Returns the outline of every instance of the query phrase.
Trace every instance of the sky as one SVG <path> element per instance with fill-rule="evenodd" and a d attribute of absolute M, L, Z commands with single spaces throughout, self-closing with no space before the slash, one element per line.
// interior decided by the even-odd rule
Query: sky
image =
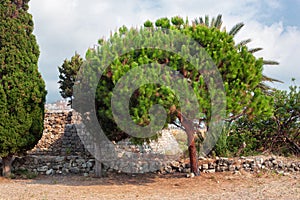
<path fill-rule="evenodd" d="M 48 103 L 61 99 L 59 92 L 58 77 L 58 66 L 61 66 L 65 59 L 70 59 L 77 51 L 80 55 L 84 56 L 87 49 L 95 46 L 100 38 L 108 38 L 111 31 L 116 31 L 120 26 L 125 25 L 128 27 L 140 27 L 148 19 L 152 21 L 162 17 L 167 17 L 180 16 L 184 18 L 188 17 L 190 21 L 196 18 L 208 15 L 212 18 L 221 13 L 223 17 L 223 25 L 229 31 L 236 23 L 243 22 L 245 25 L 242 29 L 235 37 L 236 42 L 249 38 L 253 41 L 248 45 L 250 48 L 259 47 L 263 47 L 262 51 L 255 53 L 255 56 L 262 57 L 266 60 L 274 60 L 280 63 L 278 66 L 265 66 L 264 71 L 265 75 L 278 79 L 284 82 L 283 84 L 270 84 L 277 89 L 287 89 L 292 84 L 300 85 L 300 65 L 298 61 L 300 54 L 300 0 L 246 0 L 242 1 L 238 0 L 212 0 L 208 1 L 200 0 L 156 0 L 69 0 L 31 0 L 29 4 L 30 8 L 29 11 L 33 16 L 35 28 L 34 33 L 37 38 L 41 53 L 39 60 L 39 69 L 46 83 L 46 88 L 48 92 L 47 99 Z M 296 78 L 296 82 L 292 83 L 291 78 Z"/>

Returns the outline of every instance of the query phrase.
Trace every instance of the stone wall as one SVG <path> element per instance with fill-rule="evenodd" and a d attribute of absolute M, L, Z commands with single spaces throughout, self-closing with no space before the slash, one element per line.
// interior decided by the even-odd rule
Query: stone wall
<path fill-rule="evenodd" d="M 228 172 L 239 173 L 241 171 L 246 171 L 250 173 L 259 173 L 268 171 L 282 175 L 291 175 L 296 173 L 300 173 L 300 159 L 295 159 L 278 158 L 274 156 L 257 156 L 255 157 L 225 158 L 218 158 L 214 159 L 202 158 L 199 159 L 199 170 L 203 173 Z M 14 169 L 28 170 L 29 171 L 38 174 L 44 174 L 49 175 L 60 174 L 64 175 L 71 174 L 79 174 L 85 176 L 93 176 L 95 173 L 95 159 L 86 159 L 76 156 L 37 156 L 31 155 L 29 156 L 15 159 L 14 165 Z M 154 172 L 162 174 L 185 173 L 189 177 L 193 177 L 193 174 L 191 174 L 189 161 L 187 159 L 183 160 L 174 160 L 163 166 Z M 118 170 L 104 166 L 104 170 L 107 172 L 122 172 Z M 129 163 L 125 162 L 123 163 L 127 164 Z"/>
<path fill-rule="evenodd" d="M 14 170 L 21 169 L 25 169 L 35 173 L 46 174 L 66 174 L 70 173 L 90 175 L 95 173 L 95 159 L 93 156 L 95 153 L 94 144 L 89 144 L 84 146 L 81 139 L 85 138 L 89 138 L 89 133 L 83 128 L 77 129 L 81 123 L 77 115 L 70 111 L 57 111 L 53 112 L 47 112 L 45 116 L 43 136 L 36 146 L 32 150 L 28 151 L 26 156 L 16 158 L 13 164 Z M 171 132 L 164 129 L 158 141 L 153 141 L 149 144 L 135 145 L 128 140 L 121 141 L 114 145 L 116 156 L 113 160 L 109 158 L 103 160 L 104 170 L 111 170 L 127 172 L 140 173 L 151 171 L 155 171 L 166 165 L 170 162 L 169 158 L 162 155 L 180 155 L 182 151 Z M 102 145 L 101 153 L 107 151 L 106 144 Z M 108 151 L 105 155 L 111 154 Z M 0 166 L 1 169 L 1 161 Z"/>
<path fill-rule="evenodd" d="M 59 156 L 37 155 L 27 155 L 29 156 L 15 158 L 13 165 L 13 171 L 22 170 L 26 170 L 33 173 L 38 174 L 52 175 L 57 174 L 67 175 L 68 174 L 79 174 L 87 176 L 90 175 L 94 175 L 95 159 L 91 158 L 76 156 L 72 155 L 66 156 Z"/>
<path fill-rule="evenodd" d="M 300 159 L 295 159 L 273 156 L 275 155 L 265 156 L 261 155 L 261 156 L 244 157 L 232 158 L 218 157 L 214 159 L 208 158 L 200 157 L 198 162 L 199 166 L 199 170 L 203 173 L 227 172 L 238 173 L 241 171 L 246 171 L 252 173 L 257 173 L 269 171 L 279 174 L 284 175 L 290 175 L 294 173 L 300 173 Z M 167 166 L 158 171 L 163 174 L 170 173 L 182 172 L 186 173 L 189 177 L 190 169 L 189 163 L 185 160 L 178 160 L 172 162 Z"/>
<path fill-rule="evenodd" d="M 16 158 L 13 164 L 13 168 L 15 171 L 19 169 L 23 170 L 27 170 L 34 173 L 50 175 L 57 174 L 78 174 L 90 176 L 95 174 L 95 159 L 85 147 L 82 142 L 79 136 L 80 134 L 88 136 L 88 133 L 83 129 L 77 130 L 75 124 L 81 122 L 73 116 L 71 111 L 61 111 L 59 112 L 49 112 L 45 114 L 44 131 L 42 138 L 32 150 L 28 151 L 26 156 Z M 121 141 L 114 145 L 117 159 L 113 160 L 107 159 L 103 167 L 105 171 L 118 171 L 138 173 L 144 173 L 150 171 L 155 171 L 162 174 L 179 172 L 190 173 L 190 167 L 188 161 L 179 159 L 183 152 L 177 141 L 182 144 L 186 143 L 184 136 L 184 132 L 178 130 L 166 129 L 161 132 L 161 136 L 157 141 L 153 141 L 149 144 L 139 145 L 134 145 L 128 140 Z M 300 171 L 300 161 L 283 161 L 273 156 L 268 158 L 257 157 L 255 158 L 239 158 L 233 159 L 223 158 L 211 159 L 201 158 L 199 161 L 199 168 L 202 172 L 209 173 L 227 171 L 237 172 L 242 169 L 248 171 L 253 172 L 261 170 L 274 170 L 279 173 L 292 173 Z M 105 151 L 105 144 L 100 151 Z M 89 150 L 94 150 L 92 144 Z M 2 166 L 0 158 L 0 171 Z M 167 155 L 176 155 L 170 157 Z"/>
<path fill-rule="evenodd" d="M 77 155 L 83 157 L 91 157 L 91 156 L 82 143 L 77 133 L 74 123 L 78 123 L 72 117 L 73 114 L 72 111 L 57 111 L 53 112 L 47 112 L 45 115 L 43 136 L 35 147 L 31 150 L 26 153 L 33 155 L 61 156 Z"/>

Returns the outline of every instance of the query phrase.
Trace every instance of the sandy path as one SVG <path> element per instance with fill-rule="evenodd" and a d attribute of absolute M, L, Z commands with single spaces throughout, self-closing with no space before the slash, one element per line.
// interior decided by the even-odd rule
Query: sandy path
<path fill-rule="evenodd" d="M 56 176 L 52 177 L 40 176 L 33 180 L 7 180 L 0 177 L 0 199 L 18 200 L 37 199 L 41 200 L 54 199 L 86 199 L 90 200 L 99 199 L 176 199 L 270 199 L 300 199 L 300 175 L 281 176 L 272 174 L 257 175 L 244 172 L 240 174 L 224 173 L 206 174 L 190 179 L 181 174 L 177 175 L 160 176 L 154 175 L 140 175 L 136 176 L 116 174 L 101 179 L 97 178 L 74 176 L 62 177 L 64 176 Z"/>

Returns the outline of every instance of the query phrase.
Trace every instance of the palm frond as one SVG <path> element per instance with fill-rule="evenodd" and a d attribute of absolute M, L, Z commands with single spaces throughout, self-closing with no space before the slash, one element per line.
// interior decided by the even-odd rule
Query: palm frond
<path fill-rule="evenodd" d="M 208 28 L 209 26 L 209 16 L 207 14 L 205 17 L 205 24 Z"/>
<path fill-rule="evenodd" d="M 248 52 L 252 53 L 252 54 L 262 50 L 263 48 L 258 47 L 258 48 L 249 49 Z"/>
<path fill-rule="evenodd" d="M 213 17 L 211 21 L 210 27 L 213 28 L 211 27 L 215 27 L 215 20 L 217 20 Z"/>
<path fill-rule="evenodd" d="M 258 87 L 264 91 L 267 90 L 272 90 L 272 87 L 271 87 L 266 84 L 262 82 L 258 84 Z"/>
<path fill-rule="evenodd" d="M 263 60 L 263 64 L 266 65 L 279 65 L 279 62 L 270 60 Z"/>
<path fill-rule="evenodd" d="M 240 46 L 244 46 L 251 42 L 252 41 L 249 37 L 249 39 L 243 40 L 239 42 L 236 46 L 236 47 Z"/>
<path fill-rule="evenodd" d="M 193 22 L 197 25 L 201 25 L 205 26 L 209 28 L 216 28 L 221 31 L 222 23 L 223 23 L 221 14 L 219 14 L 216 18 L 212 18 L 211 22 L 208 15 L 205 15 L 204 19 L 203 17 L 199 17 L 199 18 L 194 20 Z M 276 82 L 283 83 L 283 82 L 277 79 L 272 78 L 265 75 L 263 75 L 262 80 L 257 86 L 259 88 L 267 95 L 272 95 L 272 93 L 276 90 L 267 84 L 266 82 L 270 82 L 271 83 Z M 225 27 L 223 27 L 222 31 L 226 32 L 230 35 L 234 37 L 242 28 L 244 24 L 245 23 L 241 22 L 232 27 L 230 31 L 228 32 L 227 32 Z M 245 46 L 252 41 L 251 39 L 247 39 L 241 41 L 234 46 L 238 49 L 241 47 Z M 278 65 L 279 63 L 275 61 L 265 60 L 263 60 L 263 64 L 266 65 Z M 248 49 L 248 52 L 252 54 L 262 50 L 262 48 L 251 48 L 253 49 Z M 218 64 L 222 66 L 222 63 Z"/>
<path fill-rule="evenodd" d="M 235 36 L 241 29 L 244 25 L 245 24 L 241 22 L 241 23 L 236 24 L 229 32 L 229 35 Z"/>
<path fill-rule="evenodd" d="M 197 25 L 205 25 L 204 22 L 203 18 L 201 17 L 194 19 L 193 23 L 195 23 Z"/>
<path fill-rule="evenodd" d="M 284 82 L 274 78 L 269 77 L 265 75 L 263 75 L 262 80 L 264 81 L 273 82 L 271 83 L 275 82 L 284 83 Z"/>
<path fill-rule="evenodd" d="M 216 19 L 215 23 L 215 27 L 220 30 L 223 22 L 222 21 L 222 16 L 223 15 L 219 14 Z"/>
<path fill-rule="evenodd" d="M 201 17 L 199 18 L 200 22 L 199 20 L 200 24 L 204 24 L 203 18 Z"/>
<path fill-rule="evenodd" d="M 222 15 L 220 13 L 216 18 L 212 18 L 211 22 L 209 19 L 209 17 L 210 16 L 206 15 L 203 20 L 203 17 L 196 18 L 193 22 L 194 24 L 199 25 L 203 25 L 208 27 L 213 28 L 213 27 L 218 29 L 221 30 L 222 24 L 223 23 L 222 19 Z"/>
<path fill-rule="evenodd" d="M 262 92 L 265 92 L 263 93 L 269 96 L 272 96 L 273 92 L 277 89 L 271 87 L 266 84 L 262 82 L 260 83 L 259 83 L 257 87 L 261 89 Z"/>
<path fill-rule="evenodd" d="M 262 80 L 258 85 L 257 87 L 261 89 L 266 95 L 272 96 L 272 95 L 276 89 L 266 84 L 265 82 L 269 82 L 274 83 L 274 82 L 283 83 L 283 82 L 277 79 L 272 78 L 265 75 L 263 75 Z"/>
<path fill-rule="evenodd" d="M 196 25 L 200 24 L 199 20 L 196 18 L 191 22 Z"/>

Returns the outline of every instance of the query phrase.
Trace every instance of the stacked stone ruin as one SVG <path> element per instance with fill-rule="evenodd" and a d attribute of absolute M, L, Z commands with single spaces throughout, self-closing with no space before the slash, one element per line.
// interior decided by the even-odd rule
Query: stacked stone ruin
<path fill-rule="evenodd" d="M 88 133 L 78 129 L 80 122 L 79 118 L 71 111 L 58 111 L 54 112 L 47 112 L 45 115 L 44 130 L 42 138 L 34 148 L 26 153 L 27 155 L 20 157 L 16 157 L 13 166 L 13 170 L 26 170 L 38 174 L 52 175 L 57 174 L 65 175 L 70 174 L 78 174 L 86 176 L 93 176 L 95 173 L 95 158 L 92 153 L 93 144 L 87 145 L 83 140 L 82 134 L 87 137 Z M 177 173 L 190 173 L 190 167 L 187 159 L 182 159 L 183 151 L 174 137 L 175 132 L 179 130 L 166 129 L 161 132 L 162 137 L 157 141 L 153 141 L 149 144 L 137 145 L 132 144 L 130 140 L 126 140 L 114 143 L 116 159 L 112 160 L 103 160 L 104 165 L 103 167 L 104 171 L 109 171 L 135 173 L 141 173 L 154 172 L 162 174 Z M 283 160 L 274 156 L 264 157 L 266 156 L 256 156 L 258 157 L 247 158 L 243 157 L 239 158 L 217 158 L 213 159 L 205 158 L 199 158 L 199 170 L 204 173 L 209 173 L 229 171 L 236 173 L 242 170 L 253 172 L 258 172 L 266 170 L 271 170 L 280 174 L 300 173 L 300 161 L 293 161 Z M 0 158 L 0 171 L 2 166 Z"/>

